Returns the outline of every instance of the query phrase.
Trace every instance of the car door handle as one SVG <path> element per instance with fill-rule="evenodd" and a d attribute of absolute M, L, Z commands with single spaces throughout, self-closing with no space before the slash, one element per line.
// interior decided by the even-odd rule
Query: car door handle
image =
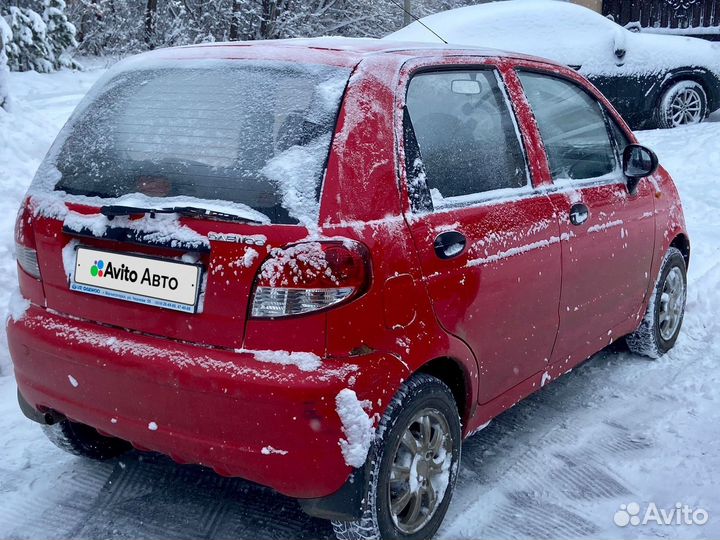
<path fill-rule="evenodd" d="M 437 256 L 441 259 L 450 259 L 461 255 L 465 250 L 467 241 L 464 235 L 456 231 L 448 231 L 442 233 L 437 236 L 434 242 L 434 249 Z"/>
<path fill-rule="evenodd" d="M 587 206 L 581 203 L 576 203 L 571 207 L 569 215 L 570 222 L 574 225 L 578 226 L 584 223 L 588 219 L 590 214 Z"/>

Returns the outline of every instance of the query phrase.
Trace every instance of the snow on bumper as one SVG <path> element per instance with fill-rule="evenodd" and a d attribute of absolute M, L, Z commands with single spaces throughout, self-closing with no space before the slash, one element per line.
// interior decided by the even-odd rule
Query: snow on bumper
<path fill-rule="evenodd" d="M 391 355 L 373 354 L 355 358 L 353 363 L 325 358 L 319 368 L 308 372 L 297 366 L 259 361 L 252 352 L 211 349 L 129 332 L 60 316 L 32 305 L 22 319 L 8 322 L 8 339 L 20 393 L 34 407 L 55 409 L 73 420 L 93 426 L 100 431 L 129 441 L 139 448 L 161 452 L 181 463 L 198 463 L 211 467 L 221 474 L 241 477 L 273 488 L 286 495 L 299 498 L 326 497 L 339 489 L 352 471 L 343 457 L 340 441 L 346 438 L 336 407 L 336 396 L 348 387 L 369 403 L 369 414 L 380 414 L 407 374 L 405 366 Z"/>

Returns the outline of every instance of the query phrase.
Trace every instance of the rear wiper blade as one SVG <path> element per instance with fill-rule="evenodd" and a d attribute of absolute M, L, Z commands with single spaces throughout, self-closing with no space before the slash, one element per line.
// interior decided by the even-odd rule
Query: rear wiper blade
<path fill-rule="evenodd" d="M 107 217 L 112 218 L 118 216 L 124 216 L 142 214 L 168 214 L 175 213 L 182 216 L 189 217 L 209 218 L 222 219 L 230 221 L 239 221 L 249 223 L 261 224 L 261 221 L 246 217 L 230 213 L 202 208 L 189 206 L 175 207 L 149 208 L 119 205 L 109 205 L 101 207 L 100 212 Z"/>
<path fill-rule="evenodd" d="M 100 213 L 105 216 L 111 218 L 118 216 L 138 215 L 148 213 L 166 213 L 161 209 L 156 209 L 139 207 L 118 205 L 109 205 L 100 207 Z"/>
<path fill-rule="evenodd" d="M 261 224 L 264 222 L 251 218 L 231 213 L 190 206 L 186 206 L 184 207 L 176 207 L 164 208 L 160 211 L 168 213 L 175 213 L 187 217 L 200 217 L 222 219 L 232 221 L 238 221 L 257 224 Z"/>

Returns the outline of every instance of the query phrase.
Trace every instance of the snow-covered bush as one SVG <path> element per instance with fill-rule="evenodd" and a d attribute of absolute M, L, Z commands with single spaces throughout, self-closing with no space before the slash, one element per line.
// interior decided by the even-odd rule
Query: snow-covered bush
<path fill-rule="evenodd" d="M 8 65 L 12 71 L 25 71 L 34 70 L 42 73 L 53 71 L 54 66 L 52 50 L 47 39 L 47 27 L 41 16 L 29 8 L 21 8 L 14 6 L 9 6 L 6 17 L 9 21 L 13 37 L 7 48 Z"/>
<path fill-rule="evenodd" d="M 2 15 L 0 15 L 0 108 L 7 108 L 9 101 L 8 77 L 8 73 L 6 49 L 6 45 L 12 41 L 12 31 Z"/>
<path fill-rule="evenodd" d="M 76 34 L 76 29 L 74 25 L 68 21 L 65 11 L 66 5 L 64 0 L 43 0 L 43 5 L 44 9 L 42 17 L 46 25 L 47 42 L 49 46 L 52 57 L 48 59 L 53 62 L 54 68 L 58 69 L 62 67 L 77 68 L 79 67 L 69 54 L 70 50 L 77 47 Z"/>

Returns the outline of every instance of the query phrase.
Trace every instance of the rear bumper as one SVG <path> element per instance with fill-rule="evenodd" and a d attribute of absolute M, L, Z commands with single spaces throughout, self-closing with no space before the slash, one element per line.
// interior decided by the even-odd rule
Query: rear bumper
<path fill-rule="evenodd" d="M 72 319 L 32 306 L 21 320 L 8 322 L 8 341 L 20 393 L 33 406 L 40 410 L 53 409 L 73 420 L 93 426 L 101 432 L 130 441 L 135 447 L 164 453 L 181 463 L 198 463 L 214 468 L 219 474 L 245 478 L 297 498 L 324 498 L 340 489 L 353 470 L 345 464 L 338 441 L 344 436 L 334 397 L 345 387 L 355 390 L 359 398 L 371 400 L 373 407 L 368 414 L 382 413 L 379 403 L 387 404 L 407 372 L 403 364 L 392 356 L 377 354 L 357 358 L 355 363 L 326 359 L 316 371 L 302 371 L 297 367 L 257 361 L 253 354 L 205 348 Z"/>

